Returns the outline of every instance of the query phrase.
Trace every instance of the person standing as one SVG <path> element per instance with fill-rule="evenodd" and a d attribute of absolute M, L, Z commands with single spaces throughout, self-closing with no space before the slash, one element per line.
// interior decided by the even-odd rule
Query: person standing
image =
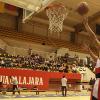
<path fill-rule="evenodd" d="M 19 91 L 18 92 L 20 96 L 20 90 L 18 88 L 18 82 L 16 78 L 12 77 L 10 77 L 12 86 L 13 91 L 13 95 L 15 95 L 15 91 Z"/>
<path fill-rule="evenodd" d="M 83 24 L 86 30 L 89 34 L 90 38 L 92 38 L 92 39 L 95 44 L 95 46 L 97 49 L 99 56 L 96 56 L 87 45 L 86 47 L 91 56 L 94 60 L 96 63 L 95 69 L 96 79 L 93 89 L 91 97 L 91 100 L 100 100 L 100 42 L 95 33 L 93 32 L 88 23 L 88 17 L 86 16 L 84 17 L 83 15 Z"/>
<path fill-rule="evenodd" d="M 100 57 L 95 55 L 87 45 L 85 47 L 88 51 L 89 53 L 96 63 L 95 70 L 96 77 L 96 81 L 95 81 L 91 95 L 91 99 L 89 100 L 100 100 Z"/>
<path fill-rule="evenodd" d="M 64 96 L 66 96 L 67 90 L 67 79 L 65 77 L 65 75 L 64 75 L 61 80 L 61 84 L 62 94 Z"/>

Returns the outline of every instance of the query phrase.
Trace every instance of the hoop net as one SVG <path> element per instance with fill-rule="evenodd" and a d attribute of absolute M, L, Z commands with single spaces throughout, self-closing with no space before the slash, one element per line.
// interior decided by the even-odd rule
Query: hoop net
<path fill-rule="evenodd" d="M 48 6 L 46 9 L 46 13 L 49 19 L 49 29 L 50 33 L 60 33 L 62 31 L 63 27 L 63 22 L 68 13 L 67 12 L 66 8 L 61 4 L 53 4 L 55 5 Z"/>

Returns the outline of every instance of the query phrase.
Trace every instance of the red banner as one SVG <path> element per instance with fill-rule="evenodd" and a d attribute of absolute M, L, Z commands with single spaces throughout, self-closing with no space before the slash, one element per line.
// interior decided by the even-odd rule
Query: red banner
<path fill-rule="evenodd" d="M 5 8 L 11 11 L 17 11 L 17 7 L 12 5 L 6 4 L 5 3 Z"/>
<path fill-rule="evenodd" d="M 72 73 L 68 73 L 64 74 L 66 73 L 56 72 L 52 72 L 38 71 L 34 71 L 30 69 L 31 70 L 27 69 L 20 69 L 4 68 L 0 68 L 0 82 L 3 82 L 5 84 L 9 84 L 10 82 L 9 83 L 9 78 L 7 77 L 12 76 L 13 76 L 18 80 L 19 86 L 20 87 L 24 87 L 24 86 L 31 89 L 33 86 L 36 86 L 40 89 L 45 90 L 43 89 L 48 89 L 49 87 L 48 88 L 49 84 L 49 80 L 53 78 L 53 79 L 57 79 L 57 78 L 61 79 L 63 75 L 66 75 L 66 78 L 69 80 L 79 80 L 81 79 L 81 75 L 80 74 Z"/>

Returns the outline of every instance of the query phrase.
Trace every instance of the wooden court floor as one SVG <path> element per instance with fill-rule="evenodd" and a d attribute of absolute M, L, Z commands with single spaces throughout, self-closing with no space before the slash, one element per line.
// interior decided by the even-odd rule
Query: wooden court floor
<path fill-rule="evenodd" d="M 75 97 L 47 97 L 43 98 L 45 97 L 40 98 L 42 97 L 38 98 L 39 97 L 35 98 L 9 98 L 3 100 L 91 100 L 90 99 L 90 97 L 88 96 L 77 96 Z M 1 100 L 2 100 L 4 99 L 0 99 Z"/>
<path fill-rule="evenodd" d="M 40 95 L 36 95 L 36 94 L 31 92 L 29 93 L 30 92 L 22 93 L 20 94 L 22 95 L 18 95 L 18 93 L 14 94 L 16 95 L 12 95 L 12 93 L 8 93 L 5 95 L 1 95 L 0 93 L 0 100 L 90 100 L 90 92 L 86 92 L 82 91 L 84 92 L 68 92 L 68 93 L 66 97 L 62 97 L 61 92 L 59 94 L 55 94 L 55 92 L 49 92 L 41 93 Z"/>

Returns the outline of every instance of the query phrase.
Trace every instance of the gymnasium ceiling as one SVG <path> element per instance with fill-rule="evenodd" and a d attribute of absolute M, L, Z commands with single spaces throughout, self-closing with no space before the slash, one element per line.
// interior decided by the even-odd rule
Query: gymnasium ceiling
<path fill-rule="evenodd" d="M 64 21 L 64 26 L 65 26 L 71 30 L 72 29 L 73 31 L 73 26 L 75 26 L 82 22 L 82 18 L 75 10 L 77 6 L 80 2 L 87 2 L 89 6 L 89 10 L 90 8 L 88 15 L 90 17 L 90 21 L 94 21 L 99 24 L 100 24 L 100 0 L 0 0 L 0 1 L 10 4 L 17 6 L 17 7 L 24 8 L 24 9 L 32 11 L 33 9 L 37 10 L 38 13 L 34 14 L 33 16 L 34 16 L 32 20 L 39 21 L 43 23 L 48 23 L 48 18 L 47 18 L 45 10 L 42 8 L 44 8 L 50 4 L 51 3 L 61 2 L 64 6 L 65 4 L 66 9 L 67 7 L 69 12 L 70 12 Z M 35 6 L 32 6 L 33 5 Z M 42 5 L 44 6 L 41 6 Z M 40 8 L 42 9 L 39 9 Z M 70 10 L 71 9 L 73 10 Z"/>

